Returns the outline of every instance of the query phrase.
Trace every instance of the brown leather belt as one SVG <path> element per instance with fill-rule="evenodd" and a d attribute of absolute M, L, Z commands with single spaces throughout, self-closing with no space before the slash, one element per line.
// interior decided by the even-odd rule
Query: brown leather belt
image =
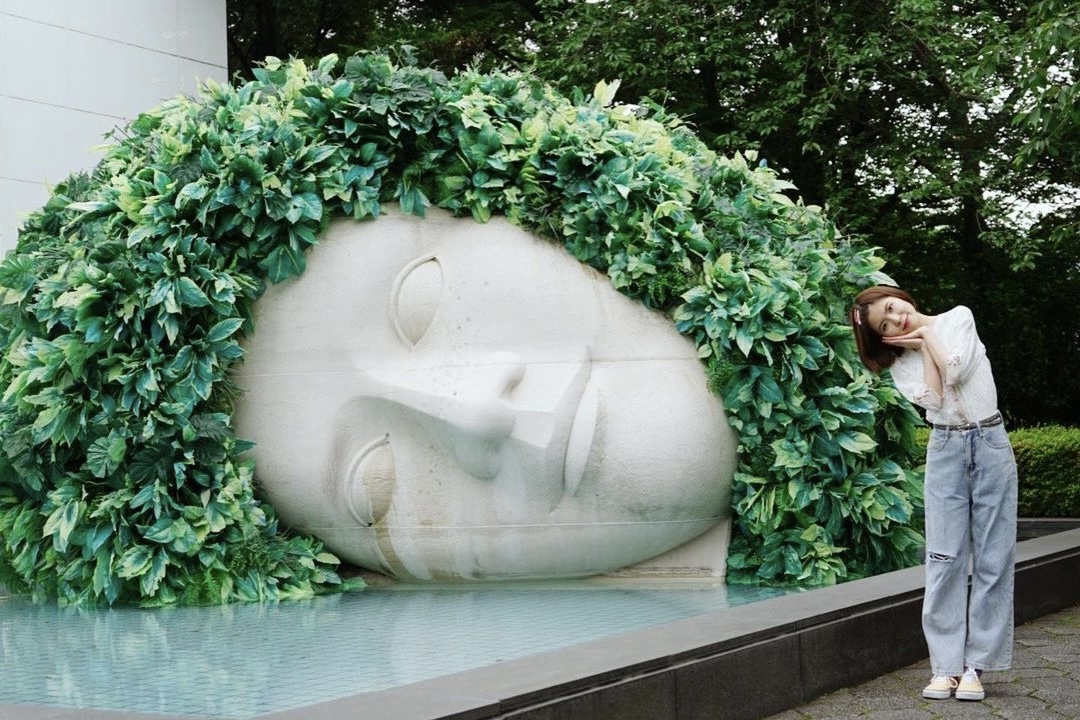
<path fill-rule="evenodd" d="M 996 413 L 992 416 L 979 422 L 954 425 L 944 425 L 931 423 L 932 428 L 939 430 L 950 431 L 963 431 L 996 426 L 1003 423 L 1003 419 L 1000 413 Z"/>

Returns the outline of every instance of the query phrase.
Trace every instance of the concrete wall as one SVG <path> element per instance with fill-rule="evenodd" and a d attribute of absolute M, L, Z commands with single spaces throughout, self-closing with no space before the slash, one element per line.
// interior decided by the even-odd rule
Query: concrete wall
<path fill-rule="evenodd" d="M 49 186 L 76 170 L 93 168 L 102 153 L 92 149 L 103 143 L 105 134 L 167 98 L 194 91 L 202 79 L 227 80 L 226 0 L 0 0 L 0 254 L 16 246 L 17 229 L 28 212 L 41 206 L 48 197 Z"/>

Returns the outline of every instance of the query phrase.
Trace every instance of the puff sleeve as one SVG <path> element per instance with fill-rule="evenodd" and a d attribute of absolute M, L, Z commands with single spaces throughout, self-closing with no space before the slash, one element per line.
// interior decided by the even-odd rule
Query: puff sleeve
<path fill-rule="evenodd" d="M 921 354 L 913 352 L 906 352 L 897 361 L 890 370 L 893 381 L 898 391 L 914 404 L 930 411 L 937 411 L 942 409 L 943 403 L 942 397 L 933 391 L 924 381 Z"/>

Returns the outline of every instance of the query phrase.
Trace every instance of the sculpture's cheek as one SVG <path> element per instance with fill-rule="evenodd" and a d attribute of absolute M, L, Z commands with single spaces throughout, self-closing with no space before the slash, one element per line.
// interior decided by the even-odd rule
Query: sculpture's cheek
<path fill-rule="evenodd" d="M 595 363 L 592 382 L 599 394 L 602 416 L 597 428 L 603 439 L 599 444 L 596 477 L 577 493 L 583 499 L 589 495 L 604 499 L 605 507 L 595 510 L 607 520 L 679 521 L 727 513 L 730 497 L 730 481 L 737 462 L 737 440 L 727 423 L 721 401 L 706 391 L 703 371 L 696 358 Z"/>

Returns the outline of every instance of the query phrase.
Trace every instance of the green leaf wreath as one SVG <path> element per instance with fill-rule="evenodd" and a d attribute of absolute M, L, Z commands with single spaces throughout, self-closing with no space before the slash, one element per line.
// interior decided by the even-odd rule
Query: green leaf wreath
<path fill-rule="evenodd" d="M 17 248 L 0 264 L 0 443 L 0 582 L 10 590 L 69 603 L 210 603 L 304 597 L 342 587 L 335 558 L 315 539 L 288 533 L 256 491 L 256 472 L 230 422 L 236 392 L 229 379 L 256 302 L 266 285 L 303 273 L 306 252 L 334 216 L 371 221 L 389 201 L 420 216 L 431 203 L 482 222 L 497 214 L 562 243 L 573 256 L 606 273 L 616 289 L 666 313 L 695 343 L 741 441 L 734 495 L 736 525 L 727 571 L 732 582 L 825 584 L 906 566 L 918 560 L 921 491 L 914 467 L 916 415 L 890 384 L 861 370 L 845 323 L 845 309 L 856 288 L 884 277 L 874 251 L 845 242 L 819 210 L 790 200 L 791 186 L 751 156 L 718 157 L 680 121 L 653 105 L 611 105 L 616 85 L 600 83 L 592 96 L 564 97 L 528 74 L 463 72 L 451 78 L 416 64 L 407 50 L 325 58 L 315 67 L 271 58 L 239 87 L 208 83 L 196 98 L 176 97 L 139 117 L 122 131 L 92 174 L 68 177 L 22 228 Z"/>

